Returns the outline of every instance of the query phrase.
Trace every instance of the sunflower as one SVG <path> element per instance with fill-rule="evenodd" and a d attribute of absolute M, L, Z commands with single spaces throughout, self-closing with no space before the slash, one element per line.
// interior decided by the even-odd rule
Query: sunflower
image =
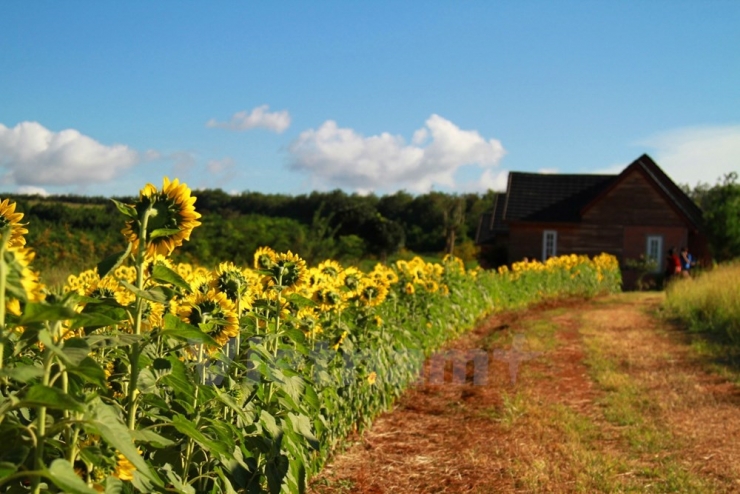
<path fill-rule="evenodd" d="M 362 272 L 358 269 L 354 267 L 349 267 L 344 270 L 344 275 L 343 284 L 351 293 L 357 290 L 363 277 Z"/>
<path fill-rule="evenodd" d="M 211 289 L 207 294 L 195 293 L 188 297 L 178 310 L 178 316 L 187 323 L 197 327 L 206 328 L 207 333 L 217 342 L 219 346 L 223 346 L 229 339 L 238 335 L 239 331 L 238 317 L 235 308 L 234 303 L 230 301 L 224 293 L 219 293 Z"/>
<path fill-rule="evenodd" d="M 229 262 L 220 263 L 216 270 L 212 273 L 210 286 L 219 292 L 226 294 L 227 298 L 235 304 L 240 301 L 239 306 L 241 310 L 251 308 L 253 298 L 252 287 L 256 284 L 254 279 L 248 279 L 240 268 Z"/>
<path fill-rule="evenodd" d="M 371 307 L 377 306 L 383 302 L 387 296 L 388 292 L 388 286 L 382 281 L 369 278 L 366 278 L 362 280 L 359 290 L 358 288 L 358 297 L 363 305 Z"/>
<path fill-rule="evenodd" d="M 202 224 L 197 220 L 202 216 L 195 211 L 194 205 L 196 198 L 191 196 L 191 190 L 184 184 L 180 184 L 178 178 L 171 182 L 166 176 L 163 181 L 163 187 L 160 192 L 154 185 L 148 184 L 141 190 L 139 200 L 134 206 L 138 214 L 137 220 L 128 220 L 122 232 L 135 249 L 138 250 L 140 223 L 146 211 L 150 211 L 147 223 L 147 239 L 146 252 L 148 256 L 152 257 L 156 254 L 167 256 L 171 254 L 174 249 L 190 238 L 192 230 Z M 159 229 L 159 235 L 155 238 L 150 238 L 151 234 Z"/>
<path fill-rule="evenodd" d="M 24 215 L 20 213 L 15 212 L 16 203 L 8 199 L 4 199 L 0 204 L 0 230 L 10 226 L 10 237 L 7 244 L 8 247 L 23 247 L 26 243 L 24 235 L 28 233 L 28 230 L 20 222 Z"/>
<path fill-rule="evenodd" d="M 33 302 L 38 302 L 44 299 L 44 291 L 45 287 L 39 282 L 39 274 L 30 268 L 30 264 L 33 260 L 35 256 L 35 252 L 28 248 L 18 247 L 20 248 L 9 248 L 5 253 L 5 261 L 9 269 L 7 273 L 7 281 L 9 288 L 12 286 L 17 289 L 21 289 L 28 301 Z"/>
<path fill-rule="evenodd" d="M 342 292 L 329 286 L 325 286 L 317 289 L 314 293 L 312 299 L 319 305 L 322 312 L 326 312 L 334 310 L 341 310 L 345 304 L 345 299 Z"/>
<path fill-rule="evenodd" d="M 330 279 L 338 281 L 343 271 L 342 266 L 336 261 L 330 259 L 322 262 L 318 265 L 317 269 L 324 275 Z"/>
<path fill-rule="evenodd" d="M 306 336 L 313 338 L 318 334 L 322 332 L 322 329 L 319 318 L 314 308 L 310 307 L 304 307 L 297 312 L 294 323 L 298 329 L 302 330 Z"/>
<path fill-rule="evenodd" d="M 269 269 L 271 276 L 268 276 L 267 282 L 268 286 L 278 286 L 291 289 L 297 289 L 307 282 L 308 270 L 305 261 L 295 254 L 290 251 L 286 253 L 280 253 L 276 255 L 274 264 Z"/>
<path fill-rule="evenodd" d="M 113 477 L 117 478 L 124 481 L 130 481 L 134 479 L 134 472 L 136 471 L 136 467 L 122 454 L 119 453 L 117 456 L 117 462 Z"/>
<path fill-rule="evenodd" d="M 277 255 L 274 250 L 269 247 L 264 246 L 257 249 L 254 255 L 254 269 L 259 270 L 266 270 L 270 269 L 275 262 Z"/>
<path fill-rule="evenodd" d="M 415 289 L 413 284 L 411 283 L 406 283 L 405 288 L 404 290 L 406 294 L 411 295 L 412 295 L 415 293 Z"/>
<path fill-rule="evenodd" d="M 107 299 L 114 299 L 121 305 L 125 306 L 135 301 L 135 295 L 121 286 L 116 279 L 107 276 L 102 279 L 97 280 L 88 286 L 85 292 L 85 296 L 102 300 Z"/>

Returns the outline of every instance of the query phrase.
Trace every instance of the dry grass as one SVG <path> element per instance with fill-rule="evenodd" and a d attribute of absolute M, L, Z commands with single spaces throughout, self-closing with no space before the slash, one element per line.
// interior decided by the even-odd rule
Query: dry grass
<path fill-rule="evenodd" d="M 737 344 L 740 340 L 740 262 L 720 266 L 710 271 L 702 273 L 695 278 L 682 279 L 670 284 L 667 290 L 667 296 L 664 306 L 672 315 L 684 321 L 695 331 L 708 331 L 719 334 L 732 340 Z"/>

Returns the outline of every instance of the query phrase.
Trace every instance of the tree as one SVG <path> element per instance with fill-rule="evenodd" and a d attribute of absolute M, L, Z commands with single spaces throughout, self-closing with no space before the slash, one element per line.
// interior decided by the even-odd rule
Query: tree
<path fill-rule="evenodd" d="M 740 257 L 740 183 L 737 182 L 739 175 L 735 172 L 727 173 L 721 182 L 703 192 L 700 205 L 703 209 L 705 226 L 709 239 L 710 247 L 716 260 L 723 261 Z"/>

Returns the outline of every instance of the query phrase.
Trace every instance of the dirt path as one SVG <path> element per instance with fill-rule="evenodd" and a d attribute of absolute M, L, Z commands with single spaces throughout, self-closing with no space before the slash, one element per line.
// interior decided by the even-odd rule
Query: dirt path
<path fill-rule="evenodd" d="M 447 352 L 428 363 L 424 380 L 404 395 L 394 410 L 379 417 L 373 427 L 341 454 L 337 455 L 311 486 L 311 494 L 368 493 L 651 492 L 740 492 L 740 390 L 727 378 L 708 372 L 682 333 L 655 316 L 662 295 L 624 294 L 588 302 L 572 302 L 558 306 L 494 316 L 472 333 L 452 343 Z"/>

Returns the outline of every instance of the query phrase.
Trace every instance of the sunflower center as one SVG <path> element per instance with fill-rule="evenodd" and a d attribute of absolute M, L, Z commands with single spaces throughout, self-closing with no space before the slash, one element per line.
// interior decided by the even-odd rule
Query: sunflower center
<path fill-rule="evenodd" d="M 159 194 L 154 200 L 147 226 L 147 232 L 150 233 L 155 230 L 160 229 L 179 229 L 178 219 L 179 219 L 177 204 L 170 198 L 163 194 Z"/>
<path fill-rule="evenodd" d="M 204 301 L 199 304 L 194 306 L 188 319 L 190 324 L 197 326 L 202 323 L 205 323 L 214 318 L 217 312 L 221 308 L 218 304 L 212 301 Z"/>

